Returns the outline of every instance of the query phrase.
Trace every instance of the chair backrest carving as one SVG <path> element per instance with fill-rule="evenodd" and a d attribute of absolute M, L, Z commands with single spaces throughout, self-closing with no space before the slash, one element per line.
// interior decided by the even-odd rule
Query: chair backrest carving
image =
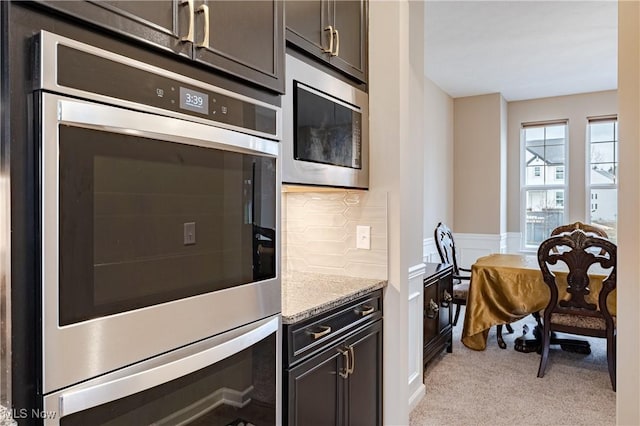
<path fill-rule="evenodd" d="M 577 222 L 571 224 L 563 225 L 557 227 L 551 232 L 551 236 L 559 235 L 566 233 L 570 233 L 577 229 L 583 230 L 587 234 L 596 235 L 608 239 L 608 235 L 602 228 L 577 221 Z M 557 253 L 558 251 L 558 247 L 556 247 L 552 250 Z M 604 253 L 601 249 L 601 254 L 605 255 Z"/>
<path fill-rule="evenodd" d="M 442 262 L 453 266 L 453 271 L 454 275 L 459 275 L 459 269 L 457 264 L 455 243 L 453 237 L 452 231 L 444 224 L 440 222 L 435 229 L 434 233 L 434 237 L 437 249 Z"/>
<path fill-rule="evenodd" d="M 551 298 L 545 314 L 551 307 L 551 311 L 575 315 L 603 317 L 609 323 L 613 324 L 612 319 L 607 307 L 606 300 L 609 293 L 616 288 L 617 246 L 607 239 L 589 234 L 577 228 L 569 234 L 563 233 L 551 237 L 540 244 L 538 251 L 538 262 L 542 272 L 544 280 L 551 292 Z M 590 279 L 588 273 L 590 267 L 595 264 L 599 264 L 604 270 L 610 270 L 604 281 L 598 297 L 598 305 L 587 302 L 586 297 L 590 292 Z M 562 300 L 558 302 L 559 295 L 555 276 L 550 270 L 549 265 L 554 265 L 561 261 L 568 267 L 567 286 L 568 300 Z M 559 246 L 563 246 L 563 251 L 555 251 Z"/>
<path fill-rule="evenodd" d="M 602 228 L 577 221 L 577 222 L 571 224 L 558 226 L 551 232 L 551 236 L 558 235 L 562 233 L 570 233 L 577 229 L 583 230 L 587 234 L 591 233 L 604 238 L 608 239 L 608 235 Z"/>

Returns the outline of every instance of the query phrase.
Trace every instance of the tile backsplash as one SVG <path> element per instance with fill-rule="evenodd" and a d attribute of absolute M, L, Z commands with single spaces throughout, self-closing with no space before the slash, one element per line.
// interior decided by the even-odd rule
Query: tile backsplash
<path fill-rule="evenodd" d="M 297 271 L 382 279 L 387 279 L 387 192 L 365 191 L 343 191 L 341 192 L 284 192 L 282 207 L 282 272 Z M 356 248 L 356 225 L 371 226 L 371 250 L 366 250 Z"/>

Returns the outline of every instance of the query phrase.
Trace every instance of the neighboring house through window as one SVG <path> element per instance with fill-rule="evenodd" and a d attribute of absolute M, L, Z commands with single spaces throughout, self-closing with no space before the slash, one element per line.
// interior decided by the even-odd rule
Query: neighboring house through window
<path fill-rule="evenodd" d="M 533 248 L 549 236 L 552 230 L 565 222 L 565 202 L 567 190 L 565 176 L 567 128 L 567 120 L 539 123 L 523 123 L 521 132 L 522 152 L 521 168 L 522 172 L 521 186 L 522 208 L 522 220 L 524 232 L 524 248 Z"/>
<path fill-rule="evenodd" d="M 602 227 L 612 241 L 617 241 L 617 196 L 618 144 L 618 125 L 616 116 L 609 116 L 605 117 L 595 117 L 589 118 L 587 135 L 588 139 L 588 158 L 587 162 L 588 172 L 588 192 L 589 208 L 587 214 L 587 219 L 591 224 Z"/>

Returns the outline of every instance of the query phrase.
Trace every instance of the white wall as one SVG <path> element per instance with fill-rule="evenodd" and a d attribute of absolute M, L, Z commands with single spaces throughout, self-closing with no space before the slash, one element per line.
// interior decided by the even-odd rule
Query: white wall
<path fill-rule="evenodd" d="M 640 308 L 640 285 L 637 280 L 640 275 L 640 212 L 638 208 L 640 204 L 640 110 L 639 100 L 640 90 L 640 3 L 620 0 L 618 22 L 618 94 L 620 142 L 619 182 L 619 209 L 618 224 L 620 231 L 618 237 L 618 263 L 619 267 L 617 293 L 618 324 L 617 381 L 617 424 L 622 425 L 640 425 L 640 405 L 638 401 L 640 393 Z"/>
<path fill-rule="evenodd" d="M 410 109 L 422 103 L 423 48 L 422 37 L 423 20 L 422 3 L 402 0 L 390 2 L 372 1 L 369 5 L 369 70 L 371 169 L 370 188 L 377 190 L 386 190 L 388 194 L 388 248 L 389 258 L 388 283 L 384 296 L 384 407 L 384 425 L 408 425 L 410 392 L 409 339 L 409 309 L 410 281 L 421 283 L 422 248 L 423 162 L 423 119 Z"/>
<path fill-rule="evenodd" d="M 426 262 L 440 262 L 434 241 L 434 229 L 439 222 L 443 222 L 453 227 L 453 99 L 430 80 L 425 77 L 424 82 L 426 103 L 424 118 L 425 128 L 424 151 L 424 241 L 424 257 Z"/>

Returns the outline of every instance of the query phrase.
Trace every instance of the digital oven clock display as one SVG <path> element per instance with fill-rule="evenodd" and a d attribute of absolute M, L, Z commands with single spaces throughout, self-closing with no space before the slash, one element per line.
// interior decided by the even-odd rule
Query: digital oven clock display
<path fill-rule="evenodd" d="M 203 93 L 182 87 L 180 87 L 180 108 L 208 115 L 209 113 L 208 94 Z"/>

